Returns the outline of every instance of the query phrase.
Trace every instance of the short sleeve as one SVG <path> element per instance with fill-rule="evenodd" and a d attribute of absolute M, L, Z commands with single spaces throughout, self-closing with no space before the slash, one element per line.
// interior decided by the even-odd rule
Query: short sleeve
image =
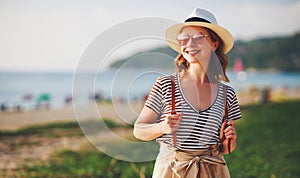
<path fill-rule="evenodd" d="M 227 95 L 228 111 L 228 120 L 236 120 L 241 118 L 242 116 L 238 102 L 234 89 L 230 87 L 227 87 Z"/>
<path fill-rule="evenodd" d="M 145 106 L 149 108 L 159 115 L 163 114 L 162 113 L 163 99 L 162 89 L 161 78 L 159 77 L 154 84 L 149 94 L 145 103 Z"/>

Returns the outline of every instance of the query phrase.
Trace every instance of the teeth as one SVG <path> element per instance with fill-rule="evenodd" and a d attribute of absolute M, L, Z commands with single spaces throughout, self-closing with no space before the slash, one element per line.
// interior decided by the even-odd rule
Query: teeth
<path fill-rule="evenodd" d="M 193 54 L 194 55 L 198 53 L 200 51 L 198 50 L 193 50 L 189 51 L 186 51 L 187 54 Z"/>

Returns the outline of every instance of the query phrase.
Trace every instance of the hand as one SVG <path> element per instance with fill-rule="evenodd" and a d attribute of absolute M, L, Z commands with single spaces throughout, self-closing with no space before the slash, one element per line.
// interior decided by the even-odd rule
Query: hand
<path fill-rule="evenodd" d="M 223 146 L 226 149 L 223 151 L 228 152 L 229 152 L 228 147 L 229 141 L 230 139 L 230 149 L 231 147 L 230 153 L 235 147 L 237 136 L 236 130 L 234 126 L 234 121 L 224 121 L 221 127 L 220 133 L 220 137 L 221 139 L 224 135 L 225 136 L 225 140 L 222 142 Z"/>
<path fill-rule="evenodd" d="M 227 121 L 223 123 L 221 127 L 221 132 L 223 133 L 220 133 L 220 134 L 222 137 L 224 132 L 226 139 L 226 140 L 231 139 L 233 140 L 231 141 L 235 141 L 237 137 L 236 131 L 234 125 L 234 121 Z M 227 124 L 227 128 L 226 126 Z"/>
<path fill-rule="evenodd" d="M 163 132 L 166 134 L 171 134 L 175 132 L 179 128 L 182 114 L 181 113 L 177 113 L 175 114 L 171 114 L 167 115 L 165 119 L 162 121 L 163 127 Z"/>

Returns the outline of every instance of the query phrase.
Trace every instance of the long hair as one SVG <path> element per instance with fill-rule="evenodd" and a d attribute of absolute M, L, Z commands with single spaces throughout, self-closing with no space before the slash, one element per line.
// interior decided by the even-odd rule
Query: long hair
<path fill-rule="evenodd" d="M 206 28 L 210 37 L 213 42 L 218 41 L 219 45 L 215 52 L 215 54 L 212 54 L 208 68 L 208 72 L 207 74 L 209 79 L 212 79 L 218 81 L 222 80 L 229 83 L 229 79 L 226 74 L 226 70 L 228 63 L 228 58 L 226 54 L 224 53 L 223 48 L 224 45 L 222 40 L 216 33 L 211 30 L 207 28 Z M 189 62 L 185 59 L 181 53 L 175 58 L 175 72 L 181 72 L 185 70 L 189 69 Z M 220 67 L 221 64 L 221 69 Z"/>

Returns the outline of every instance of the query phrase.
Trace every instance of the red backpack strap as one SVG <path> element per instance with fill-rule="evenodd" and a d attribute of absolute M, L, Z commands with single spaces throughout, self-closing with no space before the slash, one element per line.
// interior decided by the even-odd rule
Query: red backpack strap
<path fill-rule="evenodd" d="M 176 114 L 175 109 L 175 80 L 173 74 L 171 77 L 170 75 L 171 81 L 171 114 Z"/>
<path fill-rule="evenodd" d="M 170 76 L 171 82 L 171 114 L 176 114 L 175 107 L 175 80 L 173 75 Z M 173 145 L 175 148 L 177 141 L 175 140 L 177 140 L 176 136 L 176 132 L 173 132 Z"/>
<path fill-rule="evenodd" d="M 228 112 L 227 97 L 227 87 L 224 83 L 223 85 L 223 89 L 224 97 L 225 113 L 223 119 L 223 121 L 228 120 Z"/>
<path fill-rule="evenodd" d="M 224 99 L 225 111 L 223 119 L 223 122 L 228 122 L 228 111 L 227 96 L 227 86 L 224 84 L 223 83 L 223 87 Z M 228 151 L 230 155 L 230 150 L 231 140 L 230 138 L 228 141 Z M 225 134 L 224 132 L 221 140 L 222 143 L 225 139 L 226 139 Z M 226 124 L 225 127 L 226 128 L 229 126 Z"/>

